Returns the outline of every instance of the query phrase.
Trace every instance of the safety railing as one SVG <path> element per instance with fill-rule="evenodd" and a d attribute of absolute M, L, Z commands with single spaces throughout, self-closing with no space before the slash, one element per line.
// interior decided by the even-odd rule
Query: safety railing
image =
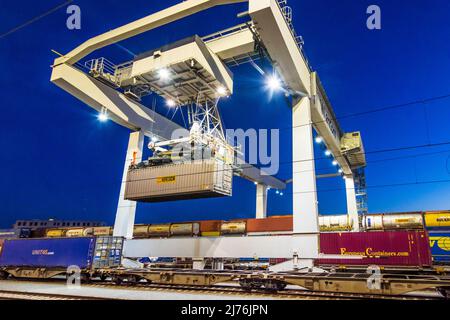
<path fill-rule="evenodd" d="M 105 58 L 101 57 L 103 58 L 93 59 L 85 62 L 85 67 L 89 69 L 91 73 L 95 73 L 99 75 L 103 75 L 108 74 L 112 76 L 115 74 L 116 70 L 116 65 L 110 61 Z"/>
<path fill-rule="evenodd" d="M 126 62 L 116 66 L 115 73 L 116 82 L 120 84 L 124 79 L 129 79 L 131 75 L 132 71 L 133 61 L 130 61 Z"/>
<path fill-rule="evenodd" d="M 299 36 L 296 31 L 293 24 L 293 15 L 292 8 L 288 5 L 287 0 L 278 0 L 276 1 L 280 9 L 289 28 L 296 44 L 309 70 L 312 72 L 312 68 L 310 65 L 306 55 L 303 49 L 304 42 L 302 36 Z"/>
<path fill-rule="evenodd" d="M 203 41 L 206 42 L 221 38 L 225 36 L 228 36 L 232 34 L 237 33 L 249 28 L 249 24 L 245 23 L 238 25 L 221 31 L 211 34 L 202 38 Z"/>

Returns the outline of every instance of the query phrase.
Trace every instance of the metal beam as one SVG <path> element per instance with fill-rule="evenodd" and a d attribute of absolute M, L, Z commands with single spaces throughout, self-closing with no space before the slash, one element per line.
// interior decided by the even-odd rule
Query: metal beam
<path fill-rule="evenodd" d="M 319 179 L 328 178 L 339 177 L 342 175 L 339 173 L 330 173 L 332 174 L 327 174 L 317 175 L 316 178 Z"/>
<path fill-rule="evenodd" d="M 346 191 L 347 209 L 348 215 L 353 221 L 353 227 L 352 231 L 358 232 L 359 230 L 359 220 L 357 204 L 356 199 L 356 193 L 354 180 L 354 176 L 352 175 L 347 175 L 349 176 L 344 176 L 345 182 Z"/>
<path fill-rule="evenodd" d="M 249 0 L 188 0 L 163 10 L 150 15 L 90 39 L 62 57 L 56 59 L 54 64 L 57 65 L 65 63 L 69 64 L 73 64 L 94 51 L 107 46 L 127 39 L 178 20 L 219 5 L 231 4 L 243 2 L 247 2 Z"/>
<path fill-rule="evenodd" d="M 53 68 L 51 79 L 52 82 L 99 112 L 105 107 L 108 112 L 108 117 L 115 122 L 134 131 L 143 130 L 144 134 L 148 136 L 156 135 L 161 139 L 170 139 L 173 131 L 181 127 L 179 125 L 151 110 L 121 93 L 74 67 L 66 64 L 62 64 Z"/>
<path fill-rule="evenodd" d="M 304 242 L 308 241 L 311 250 L 315 252 L 314 259 L 319 253 L 319 226 L 317 192 L 314 153 L 313 130 L 311 122 L 311 103 L 309 97 L 305 97 L 300 100 L 294 102 L 292 113 L 292 122 L 293 126 L 292 135 L 293 149 L 292 153 L 293 191 L 293 231 L 300 237 L 304 237 Z M 309 262 L 312 267 L 313 263 L 311 259 Z"/>
<path fill-rule="evenodd" d="M 256 187 L 256 218 L 258 219 L 262 219 L 267 218 L 267 202 L 268 190 L 267 186 L 261 184 L 257 184 Z"/>
<path fill-rule="evenodd" d="M 240 258 L 245 257 L 252 258 L 256 257 L 263 258 L 292 258 L 296 253 L 300 258 L 307 259 L 318 258 L 318 253 L 312 244 L 315 240 L 315 235 L 281 235 L 279 236 L 245 236 L 211 237 L 181 238 L 151 239 L 140 239 L 126 240 L 124 244 L 124 257 L 130 258 L 147 257 L 175 257 L 198 258 L 208 257 L 209 258 Z"/>
<path fill-rule="evenodd" d="M 253 53 L 255 49 L 255 42 L 253 34 L 245 23 L 244 24 L 231 28 L 227 29 L 211 35 L 202 38 L 202 39 L 210 50 L 214 52 L 221 60 L 225 60 Z"/>
<path fill-rule="evenodd" d="M 125 200 L 125 193 L 128 170 L 132 162 L 140 163 L 142 160 L 144 141 L 144 135 L 142 131 L 137 131 L 130 134 L 128 147 L 126 155 L 120 192 L 114 227 L 113 235 L 119 237 L 124 237 L 130 240 L 133 236 L 133 230 L 135 219 L 135 215 L 137 206 L 137 202 L 133 201 Z"/>
<path fill-rule="evenodd" d="M 261 170 L 251 165 L 244 162 L 238 165 L 241 169 L 240 177 L 244 178 L 253 182 L 257 182 L 270 187 L 274 189 L 283 190 L 286 188 L 286 183 L 275 177 L 264 173 L 264 170 Z"/>
<path fill-rule="evenodd" d="M 277 0 L 249 0 L 249 13 L 255 26 L 256 30 L 260 37 L 280 74 L 288 87 L 294 91 L 310 93 L 310 72 L 308 64 L 299 47 L 290 28 L 285 19 Z"/>

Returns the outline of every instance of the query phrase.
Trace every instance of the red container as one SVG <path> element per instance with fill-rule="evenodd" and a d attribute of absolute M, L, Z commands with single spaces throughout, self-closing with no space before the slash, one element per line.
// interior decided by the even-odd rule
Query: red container
<path fill-rule="evenodd" d="M 247 219 L 247 232 L 272 232 L 293 231 L 293 221 L 292 216 L 287 216 L 285 217 L 281 217 L 262 219 Z"/>
<path fill-rule="evenodd" d="M 369 265 L 388 266 L 411 267 L 426 267 L 432 265 L 432 261 L 428 236 L 425 231 L 386 231 L 382 232 L 356 232 L 334 233 L 320 233 L 320 253 L 325 254 L 341 255 L 343 259 L 320 259 L 316 260 L 316 265 L 333 265 L 362 266 Z M 363 259 L 345 259 L 346 256 L 363 256 Z"/>
<path fill-rule="evenodd" d="M 200 227 L 200 232 L 219 232 L 220 230 L 220 226 L 222 222 L 221 220 L 206 220 L 204 221 L 199 221 Z"/>

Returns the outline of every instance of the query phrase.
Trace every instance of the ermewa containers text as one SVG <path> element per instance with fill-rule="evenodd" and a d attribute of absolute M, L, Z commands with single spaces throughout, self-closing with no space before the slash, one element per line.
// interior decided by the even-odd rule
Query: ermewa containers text
<path fill-rule="evenodd" d="M 319 259 L 317 263 L 323 265 L 364 265 L 424 267 L 432 264 L 431 255 L 429 245 L 429 239 L 425 231 L 386 231 L 384 232 L 354 232 L 332 233 L 322 233 L 320 236 L 320 249 L 323 254 L 341 255 L 343 259 Z M 355 257 L 362 256 L 362 259 L 345 259 L 351 256 Z"/>
<path fill-rule="evenodd" d="M 72 265 L 75 265 L 82 269 L 87 269 L 91 267 L 95 248 L 95 238 L 62 238 L 60 239 L 31 239 L 21 240 L 17 239 L 11 240 L 5 240 L 0 257 L 0 266 L 5 267 L 32 267 L 61 268 L 66 268 Z"/>

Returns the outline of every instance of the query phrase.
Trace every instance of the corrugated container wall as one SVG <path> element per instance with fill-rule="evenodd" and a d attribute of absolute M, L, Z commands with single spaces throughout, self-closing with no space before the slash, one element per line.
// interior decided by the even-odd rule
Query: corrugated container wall
<path fill-rule="evenodd" d="M 284 217 L 278 217 L 266 219 L 247 219 L 247 233 L 258 232 L 284 232 L 282 231 L 288 232 L 293 230 L 293 220 L 292 216 L 288 216 Z"/>
<path fill-rule="evenodd" d="M 232 192 L 232 170 L 231 166 L 218 160 L 206 160 L 204 161 L 195 161 L 187 163 L 171 164 L 167 165 L 141 168 L 129 170 L 126 184 L 125 199 L 146 202 L 153 202 L 212 197 L 231 196 Z"/>
<path fill-rule="evenodd" d="M 429 244 L 429 239 L 425 231 L 391 231 L 377 232 L 354 232 L 332 233 L 322 233 L 320 236 L 320 250 L 322 254 L 342 255 L 342 259 L 318 259 L 315 263 L 323 265 L 368 265 L 391 266 L 430 266 L 432 262 Z M 345 259 L 346 256 L 363 256 L 363 259 Z"/>
<path fill-rule="evenodd" d="M 7 267 L 43 267 L 66 268 L 72 265 L 76 265 L 82 269 L 90 268 L 93 257 L 95 242 L 95 238 L 60 238 L 58 239 L 21 239 L 7 240 L 4 242 L 3 249 L 0 256 L 0 266 Z"/>

